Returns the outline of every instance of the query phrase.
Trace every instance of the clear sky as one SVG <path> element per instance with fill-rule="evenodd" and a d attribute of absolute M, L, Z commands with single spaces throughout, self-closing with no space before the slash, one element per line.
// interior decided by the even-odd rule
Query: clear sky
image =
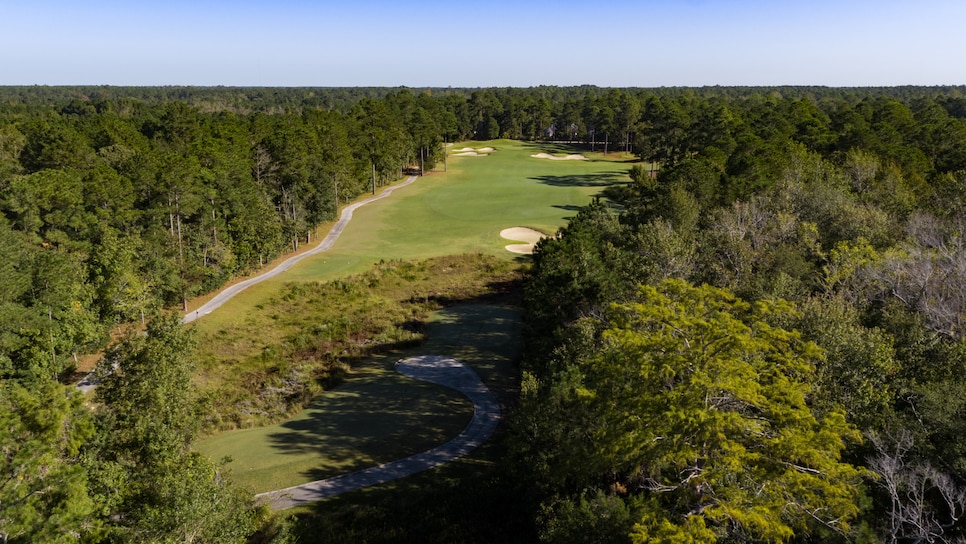
<path fill-rule="evenodd" d="M 447 0 L 0 0 L 0 85 L 82 85 L 370 86 L 449 87 L 564 85 L 634 86 L 775 85 L 878 86 L 966 84 L 966 0 L 584 0 Z"/>

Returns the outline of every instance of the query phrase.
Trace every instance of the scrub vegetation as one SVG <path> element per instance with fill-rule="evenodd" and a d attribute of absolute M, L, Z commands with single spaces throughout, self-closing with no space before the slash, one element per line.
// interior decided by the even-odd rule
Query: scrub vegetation
<path fill-rule="evenodd" d="M 211 431 L 266 425 L 298 411 L 324 390 L 341 382 L 357 363 L 379 354 L 426 343 L 426 324 L 433 313 L 453 304 L 487 300 L 499 302 L 520 278 L 520 272 L 512 262 L 478 254 L 435 258 L 423 261 L 383 261 L 364 274 L 323 282 L 285 283 L 273 297 L 255 307 L 240 322 L 199 337 L 197 378 L 209 407 L 205 426 Z"/>

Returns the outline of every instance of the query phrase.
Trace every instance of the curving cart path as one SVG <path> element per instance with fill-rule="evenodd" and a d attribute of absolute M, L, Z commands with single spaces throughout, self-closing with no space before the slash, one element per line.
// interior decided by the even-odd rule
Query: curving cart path
<path fill-rule="evenodd" d="M 411 176 L 403 182 L 386 188 L 379 194 L 345 207 L 341 213 L 340 218 L 318 246 L 307 252 L 286 259 L 274 268 L 263 273 L 231 286 L 220 292 L 208 302 L 197 309 L 184 315 L 181 323 L 190 323 L 210 313 L 220 307 L 239 293 L 251 286 L 277 276 L 288 270 L 299 261 L 313 255 L 329 250 L 334 244 L 352 218 L 354 211 L 360 207 L 390 196 L 395 190 L 408 186 L 417 180 L 417 176 Z M 94 389 L 98 383 L 93 372 L 91 372 L 76 384 L 77 388 L 86 393 Z"/>
<path fill-rule="evenodd" d="M 284 489 L 259 494 L 255 498 L 260 502 L 269 504 L 272 509 L 279 510 L 290 508 L 414 474 L 456 459 L 468 453 L 486 441 L 495 429 L 501 417 L 501 411 L 498 401 L 473 370 L 461 362 L 451 358 L 440 356 L 426 355 L 399 360 L 396 364 L 396 370 L 405 376 L 455 389 L 469 398 L 474 406 L 473 418 L 461 434 L 448 442 L 427 451 L 405 458 L 355 472 Z"/>
<path fill-rule="evenodd" d="M 249 279 L 228 287 L 219 293 L 208 302 L 194 311 L 187 313 L 182 319 L 182 323 L 186 324 L 205 316 L 221 306 L 236 295 L 251 286 L 282 274 L 302 259 L 324 252 L 332 247 L 352 218 L 354 211 L 360 207 L 389 196 L 396 190 L 407 186 L 416 181 L 417 176 L 411 176 L 405 181 L 393 186 L 388 187 L 377 195 L 355 203 L 344 208 L 337 222 L 318 246 L 307 252 L 288 258 L 272 269 Z"/>

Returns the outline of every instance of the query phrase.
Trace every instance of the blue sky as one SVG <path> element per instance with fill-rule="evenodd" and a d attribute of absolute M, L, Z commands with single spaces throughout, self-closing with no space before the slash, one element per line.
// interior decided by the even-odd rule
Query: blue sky
<path fill-rule="evenodd" d="M 804 85 L 854 86 L 966 84 L 966 0 L 815 0 L 811 1 L 715 0 L 599 0 L 577 1 L 517 0 L 343 0 L 336 2 L 300 0 L 124 0 L 0 0 L 0 85 L 45 84 L 331 86 L 516 86 L 593 84 L 603 86 Z"/>

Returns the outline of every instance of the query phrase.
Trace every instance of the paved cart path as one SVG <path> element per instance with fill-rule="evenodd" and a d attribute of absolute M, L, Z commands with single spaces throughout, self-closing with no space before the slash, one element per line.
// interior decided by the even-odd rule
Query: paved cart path
<path fill-rule="evenodd" d="M 319 245 L 307 252 L 286 259 L 272 269 L 253 277 L 226 288 L 201 307 L 184 315 L 181 323 L 190 323 L 210 313 L 220 307 L 239 293 L 251 286 L 277 276 L 288 270 L 302 259 L 327 251 L 332 247 L 352 218 L 354 211 L 360 207 L 389 196 L 396 190 L 407 186 L 416 181 L 417 176 L 411 176 L 404 181 L 396 185 L 388 187 L 377 195 L 344 207 L 339 219 Z M 75 385 L 85 393 L 94 389 L 98 385 L 93 370 Z"/>
<path fill-rule="evenodd" d="M 440 356 L 426 355 L 399 360 L 396 364 L 396 370 L 405 376 L 455 389 L 469 398 L 474 406 L 474 417 L 460 435 L 446 443 L 424 452 L 405 458 L 355 472 L 257 495 L 257 500 L 268 504 L 275 510 L 290 508 L 414 474 L 456 459 L 468 453 L 486 441 L 495 429 L 501 417 L 499 402 L 474 371 L 461 362 L 451 358 Z"/>
<path fill-rule="evenodd" d="M 206 315 L 220 307 L 237 294 L 251 286 L 282 274 L 301 260 L 313 255 L 324 252 L 332 247 L 352 218 L 354 211 L 360 207 L 390 196 L 395 190 L 405 187 L 416 181 L 417 176 L 412 176 L 403 182 L 385 189 L 377 195 L 355 203 L 344 208 L 339 219 L 319 245 L 310 251 L 288 258 L 272 269 L 249 279 L 238 283 L 227 288 L 220 292 L 208 302 L 194 311 L 188 313 L 182 318 L 182 323 L 189 323 Z"/>

